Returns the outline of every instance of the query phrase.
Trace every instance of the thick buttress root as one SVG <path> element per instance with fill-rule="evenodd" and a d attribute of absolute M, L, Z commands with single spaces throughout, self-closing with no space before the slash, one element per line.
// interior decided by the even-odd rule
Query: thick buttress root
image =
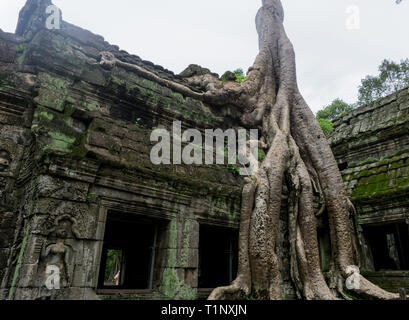
<path fill-rule="evenodd" d="M 258 299 L 281 299 L 280 278 L 275 247 L 277 236 L 283 183 L 287 182 L 290 192 L 288 203 L 291 275 L 298 297 L 306 299 L 322 299 L 329 300 L 345 297 L 343 293 L 345 280 L 352 275 L 350 270 L 355 264 L 354 236 L 349 217 L 353 206 L 346 194 L 341 176 L 335 159 L 326 139 L 313 115 L 298 90 L 296 78 L 295 58 L 292 46 L 284 31 L 282 6 L 280 0 L 264 0 L 256 19 L 260 40 L 260 53 L 253 68 L 249 71 L 250 76 L 257 70 L 258 84 L 257 102 L 253 110 L 244 107 L 243 122 L 248 125 L 258 124 L 262 121 L 264 139 L 269 147 L 268 154 L 256 175 L 256 179 L 248 184 L 243 195 L 242 222 L 240 226 L 240 248 L 245 248 L 248 252 L 240 252 L 240 256 L 246 259 L 239 259 L 239 270 L 237 279 L 228 287 L 216 288 L 208 299 L 220 299 L 249 294 Z M 330 288 L 324 277 L 320 266 L 316 222 L 315 216 L 323 215 L 326 211 L 328 215 L 333 256 L 333 267 L 332 282 L 336 284 Z M 349 289 L 359 295 L 384 299 L 397 299 L 397 295 L 382 290 L 357 273 L 358 284 Z M 316 214 L 313 207 L 314 188 L 318 190 L 322 198 L 322 207 Z M 254 197 L 254 206 L 250 215 L 248 201 Z M 254 88 L 255 79 L 249 77 L 254 85 L 245 84 L 244 88 Z"/>
<path fill-rule="evenodd" d="M 247 184 L 244 186 L 242 194 L 242 204 L 240 225 L 239 238 L 240 247 L 239 248 L 239 258 L 238 275 L 237 277 L 230 286 L 220 287 L 214 290 L 208 298 L 213 300 L 232 299 L 236 299 L 240 297 L 249 295 L 251 291 L 251 277 L 249 261 L 249 250 L 248 246 L 249 240 L 249 231 L 251 215 L 253 207 L 256 185 L 254 181 L 249 178 Z"/>
<path fill-rule="evenodd" d="M 220 106 L 234 105 L 243 111 L 242 125 L 249 128 L 262 127 L 262 136 L 259 142 L 264 149 L 268 149 L 266 157 L 257 171 L 249 178 L 243 190 L 239 239 L 239 261 L 237 277 L 230 286 L 216 288 L 209 296 L 211 300 L 234 299 L 250 295 L 257 299 L 281 299 L 279 262 L 275 251 L 279 224 L 283 185 L 285 183 L 289 191 L 287 206 L 291 265 L 290 275 L 298 298 L 330 300 L 347 297 L 343 292 L 346 279 L 355 276 L 355 284 L 350 290 L 364 298 L 393 299 L 399 296 L 383 290 L 354 272 L 357 258 L 352 224 L 349 215 L 354 208 L 346 193 L 341 175 L 330 147 L 316 119 L 298 90 L 296 77 L 295 56 L 292 45 L 283 28 L 284 13 L 280 0 L 262 0 L 263 5 L 257 15 L 256 22 L 259 39 L 260 51 L 243 84 L 232 82 L 223 83 L 210 74 L 192 77 L 186 80 L 191 86 L 163 79 L 142 67 L 120 61 L 114 57 L 112 53 L 102 52 L 100 64 L 106 68 L 121 67 L 157 82 L 187 96 Z M 325 280 L 320 265 L 316 221 L 316 216 L 327 214 L 332 252 L 331 270 Z M 314 212 L 313 205 L 314 192 L 319 193 L 321 206 L 319 212 Z M 204 92 L 197 92 L 192 86 L 204 88 Z"/>

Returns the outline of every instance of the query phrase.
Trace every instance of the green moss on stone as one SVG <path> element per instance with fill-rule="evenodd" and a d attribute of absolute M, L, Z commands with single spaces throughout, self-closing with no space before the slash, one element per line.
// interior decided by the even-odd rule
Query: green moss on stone
<path fill-rule="evenodd" d="M 46 111 L 42 111 L 36 110 L 34 114 L 34 118 L 46 120 L 51 121 L 54 119 L 54 115 L 51 113 Z"/>
<path fill-rule="evenodd" d="M 49 74 L 40 74 L 39 78 L 41 85 L 39 92 L 39 96 L 38 96 L 33 100 L 38 104 L 62 112 L 64 109 L 65 104 L 68 93 L 69 82 L 61 78 L 55 77 Z"/>
<path fill-rule="evenodd" d="M 72 137 L 70 137 L 60 132 L 48 132 L 49 137 L 52 139 L 49 145 L 47 145 L 42 149 L 44 150 L 48 150 L 50 149 L 66 153 L 70 153 L 72 145 L 76 142 L 76 138 Z"/>
<path fill-rule="evenodd" d="M 188 262 L 190 246 L 190 228 L 191 224 L 189 220 L 186 220 L 184 225 L 183 234 L 183 244 L 181 252 L 181 261 L 183 266 L 187 266 Z"/>
<path fill-rule="evenodd" d="M 160 289 L 161 293 L 165 295 L 166 297 L 174 299 L 191 300 L 196 299 L 197 293 L 197 289 L 192 288 L 186 284 L 183 280 L 179 279 L 177 272 L 177 269 L 173 268 L 165 268 L 162 275 L 162 283 Z"/>

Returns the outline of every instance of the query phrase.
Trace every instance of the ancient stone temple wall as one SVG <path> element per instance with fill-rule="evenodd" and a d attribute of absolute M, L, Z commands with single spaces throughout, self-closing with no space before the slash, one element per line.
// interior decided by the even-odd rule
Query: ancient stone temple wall
<path fill-rule="evenodd" d="M 388 289 L 396 291 L 398 286 L 409 288 L 409 241 L 408 237 L 409 221 L 409 90 L 407 88 L 382 99 L 357 109 L 336 119 L 334 123 L 335 132 L 330 136 L 330 142 L 343 176 L 346 187 L 357 210 L 356 225 L 361 247 L 362 268 L 370 279 Z"/>
<path fill-rule="evenodd" d="M 237 261 L 237 237 L 240 219 L 241 195 L 244 179 L 237 174 L 237 167 L 224 165 L 154 165 L 150 158 L 150 152 L 155 143 L 149 140 L 153 129 L 166 129 L 172 133 L 173 121 L 180 121 L 183 129 L 194 128 L 203 133 L 205 129 L 219 128 L 223 130 L 239 127 L 240 111 L 229 106 L 218 108 L 184 96 L 148 77 L 118 66 L 107 68 L 100 64 L 101 52 L 110 52 L 118 60 L 137 66 L 154 75 L 188 86 L 185 77 L 211 72 L 194 64 L 178 75 L 109 44 L 101 37 L 63 21 L 59 30 L 45 29 L 46 9 L 51 0 L 29 0 L 21 12 L 16 34 L 0 32 L 0 299 L 205 299 L 213 287 L 226 284 L 234 278 Z M 335 121 L 335 130 L 330 139 L 348 190 L 357 208 L 356 225 L 359 235 L 363 270 L 375 281 L 390 289 L 407 285 L 405 240 L 408 231 L 409 107 L 409 93 L 407 89 L 371 105 L 359 108 Z M 286 201 L 283 201 L 276 252 L 279 258 L 283 299 L 296 298 L 291 284 Z M 318 221 L 322 266 L 328 270 L 328 228 L 324 217 Z M 385 252 L 373 252 L 374 236 L 378 231 L 386 236 Z M 114 253 L 119 272 L 105 281 L 108 257 Z M 383 260 L 378 257 L 390 257 L 400 271 L 381 271 Z M 57 266 L 59 275 L 59 290 L 48 288 L 56 284 Z M 171 143 L 178 138 L 171 134 Z"/>
<path fill-rule="evenodd" d="M 131 251 L 146 240 L 150 251 L 131 252 L 133 259 L 144 256 L 149 283 L 141 285 L 142 293 L 129 290 L 120 291 L 132 296 L 195 299 L 199 283 L 199 229 L 203 226 L 237 234 L 239 222 L 241 188 L 243 181 L 232 167 L 224 165 L 153 165 L 150 159 L 150 151 L 154 143 L 150 141 L 150 134 L 154 128 L 171 129 L 174 120 L 182 121 L 182 128 L 210 129 L 230 127 L 234 119 L 199 101 L 185 97 L 155 82 L 117 67 L 107 71 L 99 64 L 100 52 L 109 51 L 122 61 L 137 65 L 163 78 L 183 83 L 183 78 L 107 43 L 103 38 L 64 22 L 59 30 L 46 30 L 45 25 L 45 8 L 31 7 L 37 1 L 29 1 L 20 16 L 17 34 L 0 32 L 0 289 L 1 299 L 96 299 L 117 292 L 101 285 L 101 263 L 103 259 L 107 224 L 120 227 L 113 231 L 116 237 L 123 239 L 120 245 Z M 46 284 L 55 271 L 53 265 L 59 268 L 60 290 L 49 290 Z M 127 233 L 128 238 L 121 237 L 121 226 L 125 229 L 132 223 L 141 230 Z M 152 244 L 146 238 L 150 229 L 155 230 Z M 41 1 L 42 5 L 47 6 L 50 1 Z M 130 279 L 126 280 L 142 283 L 139 279 Z"/>
<path fill-rule="evenodd" d="M 17 213 L 22 196 L 26 191 L 30 182 L 33 163 L 29 160 L 33 151 L 33 137 L 30 130 L 32 114 L 31 98 L 33 81 L 30 74 L 22 74 L 18 77 L 14 77 L 17 71 L 15 61 L 21 38 L 0 32 L 0 133 L 0 274 L 1 288 L 5 286 L 4 279 L 10 276 L 10 272 L 8 266 L 17 261 L 18 257 L 11 254 L 19 248 L 12 246 L 18 243 L 20 247 L 22 238 L 17 235 L 21 230 L 23 217 Z M 4 297 L 5 289 L 0 289 L 0 296 Z"/>

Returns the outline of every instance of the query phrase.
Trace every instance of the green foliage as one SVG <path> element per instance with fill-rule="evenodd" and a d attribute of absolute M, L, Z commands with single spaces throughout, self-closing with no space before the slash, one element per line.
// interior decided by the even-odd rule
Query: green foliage
<path fill-rule="evenodd" d="M 93 193 L 89 193 L 86 198 L 87 201 L 90 201 L 96 193 L 91 192 Z"/>
<path fill-rule="evenodd" d="M 235 81 L 236 77 L 236 76 L 233 72 L 229 71 L 227 71 L 222 75 L 221 79 L 222 83 L 224 83 L 228 81 Z"/>
<path fill-rule="evenodd" d="M 354 106 L 348 104 L 341 99 L 338 98 L 333 101 L 330 105 L 321 110 L 317 112 L 316 118 L 319 119 L 332 120 L 336 118 L 338 116 L 342 114 L 350 111 L 354 109 Z"/>
<path fill-rule="evenodd" d="M 221 79 L 222 83 L 224 83 L 228 81 L 234 81 L 240 83 L 242 83 L 245 79 L 246 81 L 246 77 L 244 73 L 243 69 L 240 68 L 232 72 L 230 71 L 225 72 L 222 76 Z"/>
<path fill-rule="evenodd" d="M 21 53 L 24 52 L 24 45 L 23 44 L 19 44 L 19 45 L 16 50 L 17 53 Z"/>
<path fill-rule="evenodd" d="M 361 81 L 361 85 L 359 88 L 358 102 L 353 105 L 348 104 L 340 99 L 336 99 L 328 106 L 317 112 L 316 117 L 326 137 L 333 129 L 332 120 L 339 116 L 352 110 L 357 106 L 368 104 L 376 100 L 384 97 L 404 88 L 409 86 L 409 59 L 402 60 L 400 63 L 396 63 L 390 60 L 384 59 L 379 67 L 379 74 L 376 76 L 368 76 Z"/>
<path fill-rule="evenodd" d="M 244 73 L 243 69 L 240 68 L 232 72 L 235 74 L 236 78 L 235 82 L 241 83 L 246 80 L 246 77 Z"/>
<path fill-rule="evenodd" d="M 326 136 L 332 131 L 333 131 L 333 127 L 332 120 L 338 116 L 348 112 L 354 109 L 353 105 L 348 104 L 341 99 L 337 98 L 330 105 L 319 111 L 317 113 L 316 117 L 323 131 Z"/>
<path fill-rule="evenodd" d="M 231 171 L 233 175 L 234 176 L 236 177 L 240 175 L 240 169 L 237 167 L 232 166 L 232 165 L 229 164 L 226 166 L 227 170 L 228 168 L 230 172 Z"/>
<path fill-rule="evenodd" d="M 266 154 L 265 153 L 262 149 L 258 149 L 258 161 L 261 162 L 266 158 Z"/>
<path fill-rule="evenodd" d="M 386 96 L 404 88 L 409 86 L 409 59 L 401 60 L 401 63 L 396 63 L 390 60 L 384 59 L 379 67 L 379 74 L 376 76 L 368 76 L 361 81 L 361 85 L 359 89 L 358 105 L 368 104 L 378 99 Z"/>
<path fill-rule="evenodd" d="M 328 136 L 329 133 L 333 131 L 333 125 L 331 121 L 326 119 L 318 119 L 318 121 L 320 125 L 325 136 Z"/>
<path fill-rule="evenodd" d="M 106 260 L 106 264 L 104 278 L 104 282 L 113 282 L 114 280 L 115 275 L 120 271 L 122 256 L 122 251 L 120 250 L 108 250 Z"/>

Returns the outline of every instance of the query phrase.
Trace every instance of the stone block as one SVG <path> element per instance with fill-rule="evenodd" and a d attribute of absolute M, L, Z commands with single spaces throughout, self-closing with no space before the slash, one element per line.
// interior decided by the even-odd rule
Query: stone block
<path fill-rule="evenodd" d="M 21 267 L 19 275 L 19 280 L 17 284 L 17 286 L 22 288 L 25 287 L 35 287 L 37 282 L 36 279 L 38 275 L 37 273 L 38 271 L 38 264 L 23 264 Z"/>
<path fill-rule="evenodd" d="M 189 286 L 193 288 L 197 288 L 198 286 L 198 270 L 197 268 L 193 268 L 191 269 L 185 269 L 185 283 Z"/>
<path fill-rule="evenodd" d="M 24 254 L 23 262 L 26 264 L 38 264 L 40 259 L 41 259 L 41 254 L 43 250 L 45 250 L 44 246 L 46 245 L 46 240 L 44 237 L 31 234 L 28 239 Z"/>
<path fill-rule="evenodd" d="M 185 268 L 196 268 L 198 267 L 199 251 L 198 249 L 182 249 L 181 252 L 180 258 L 180 262 L 179 266 Z"/>
<path fill-rule="evenodd" d="M 38 192 L 40 197 L 44 197 L 53 198 L 64 200 L 79 201 L 85 202 L 87 198 L 89 185 L 84 182 L 79 182 L 72 180 L 65 180 L 58 178 L 43 175 L 38 178 Z"/>

